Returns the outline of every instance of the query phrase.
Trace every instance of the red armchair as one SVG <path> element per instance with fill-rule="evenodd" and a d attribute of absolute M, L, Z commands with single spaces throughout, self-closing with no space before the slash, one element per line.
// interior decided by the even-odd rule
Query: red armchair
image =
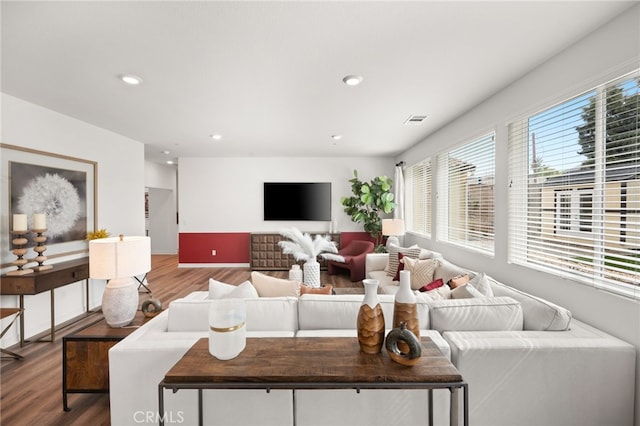
<path fill-rule="evenodd" d="M 359 240 L 354 240 L 345 247 L 339 250 L 338 254 L 344 257 L 345 263 L 332 260 L 328 260 L 328 271 L 329 275 L 333 275 L 337 274 L 339 269 L 346 269 L 350 271 L 350 278 L 352 282 L 363 280 L 365 277 L 365 266 L 366 254 L 374 252 L 374 242 Z"/>

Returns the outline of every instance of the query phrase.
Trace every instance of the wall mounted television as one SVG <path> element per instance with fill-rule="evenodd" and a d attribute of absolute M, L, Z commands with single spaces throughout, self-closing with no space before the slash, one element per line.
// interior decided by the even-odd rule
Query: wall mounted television
<path fill-rule="evenodd" d="M 325 182 L 303 183 L 299 182 L 264 182 L 264 221 L 331 221 L 331 182 Z"/>

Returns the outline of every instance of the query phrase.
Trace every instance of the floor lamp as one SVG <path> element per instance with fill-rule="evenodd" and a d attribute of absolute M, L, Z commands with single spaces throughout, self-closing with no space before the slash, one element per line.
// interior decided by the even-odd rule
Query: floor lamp
<path fill-rule="evenodd" d="M 151 268 L 150 238 L 141 236 L 126 236 L 120 235 L 119 237 L 95 239 L 89 242 L 89 274 L 91 278 L 108 280 L 102 299 L 102 310 L 107 324 L 112 327 L 122 327 L 131 323 L 137 311 L 139 299 L 138 292 L 138 282 L 133 277 L 147 273 Z"/>

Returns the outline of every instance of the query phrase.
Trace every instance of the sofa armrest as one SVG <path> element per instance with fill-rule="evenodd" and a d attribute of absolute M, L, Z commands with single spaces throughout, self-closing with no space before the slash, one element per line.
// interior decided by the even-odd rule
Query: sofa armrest
<path fill-rule="evenodd" d="M 570 331 L 528 331 L 444 332 L 443 336 L 451 348 L 451 359 L 477 397 L 469 399 L 470 416 L 474 424 L 530 425 L 535 424 L 558 425 L 619 425 L 632 424 L 634 414 L 635 346 L 574 320 Z"/>
<path fill-rule="evenodd" d="M 384 270 L 388 263 L 388 253 L 367 253 L 365 261 L 365 274 L 368 278 L 371 271 L 380 271 Z"/>

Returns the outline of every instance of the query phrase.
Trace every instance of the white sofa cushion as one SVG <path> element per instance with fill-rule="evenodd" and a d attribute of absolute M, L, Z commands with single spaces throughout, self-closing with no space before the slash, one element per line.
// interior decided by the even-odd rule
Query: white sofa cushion
<path fill-rule="evenodd" d="M 329 297 L 320 295 L 306 294 L 300 297 L 298 301 L 299 326 L 300 330 L 327 330 L 356 329 L 358 312 L 362 303 L 364 295 L 337 295 Z M 379 299 L 383 312 L 386 329 L 391 329 L 393 325 L 394 294 L 379 294 Z M 424 300 L 418 300 L 417 304 L 419 325 L 420 329 L 429 329 L 429 304 Z"/>
<path fill-rule="evenodd" d="M 291 297 L 274 297 L 272 298 L 263 298 L 245 299 L 247 316 L 246 324 L 248 332 L 255 331 L 282 331 L 293 332 L 297 331 L 298 327 L 297 298 Z M 179 299 L 174 301 L 169 305 L 168 314 L 167 331 L 172 332 L 178 331 L 182 332 L 203 331 L 209 331 L 209 312 L 211 300 L 199 300 Z"/>
<path fill-rule="evenodd" d="M 521 304 L 509 297 L 501 297 L 489 298 L 483 297 L 481 298 L 458 299 L 431 301 L 429 305 L 430 328 L 439 332 L 454 331 L 488 331 L 523 330 L 523 316 Z"/>
<path fill-rule="evenodd" d="M 541 298 L 536 297 L 500 283 L 490 278 L 489 279 L 490 285 L 495 296 L 508 296 L 518 301 L 522 306 L 524 318 L 524 330 L 555 331 L 561 331 L 568 330 L 571 322 L 572 316 L 571 312 L 565 308 L 559 306 Z"/>
<path fill-rule="evenodd" d="M 178 299 L 173 301 L 169 304 L 168 313 L 167 332 L 183 332 L 208 331 L 209 327 L 209 311 L 212 300 L 200 300 Z"/>
<path fill-rule="evenodd" d="M 311 329 L 356 329 L 358 311 L 363 301 L 364 295 L 340 295 L 328 296 L 309 294 L 304 294 L 299 299 L 298 304 L 299 324 L 300 330 Z M 390 295 L 379 295 L 379 300 L 382 307 L 385 320 L 386 327 L 390 328 L 392 320 L 394 296 Z"/>

